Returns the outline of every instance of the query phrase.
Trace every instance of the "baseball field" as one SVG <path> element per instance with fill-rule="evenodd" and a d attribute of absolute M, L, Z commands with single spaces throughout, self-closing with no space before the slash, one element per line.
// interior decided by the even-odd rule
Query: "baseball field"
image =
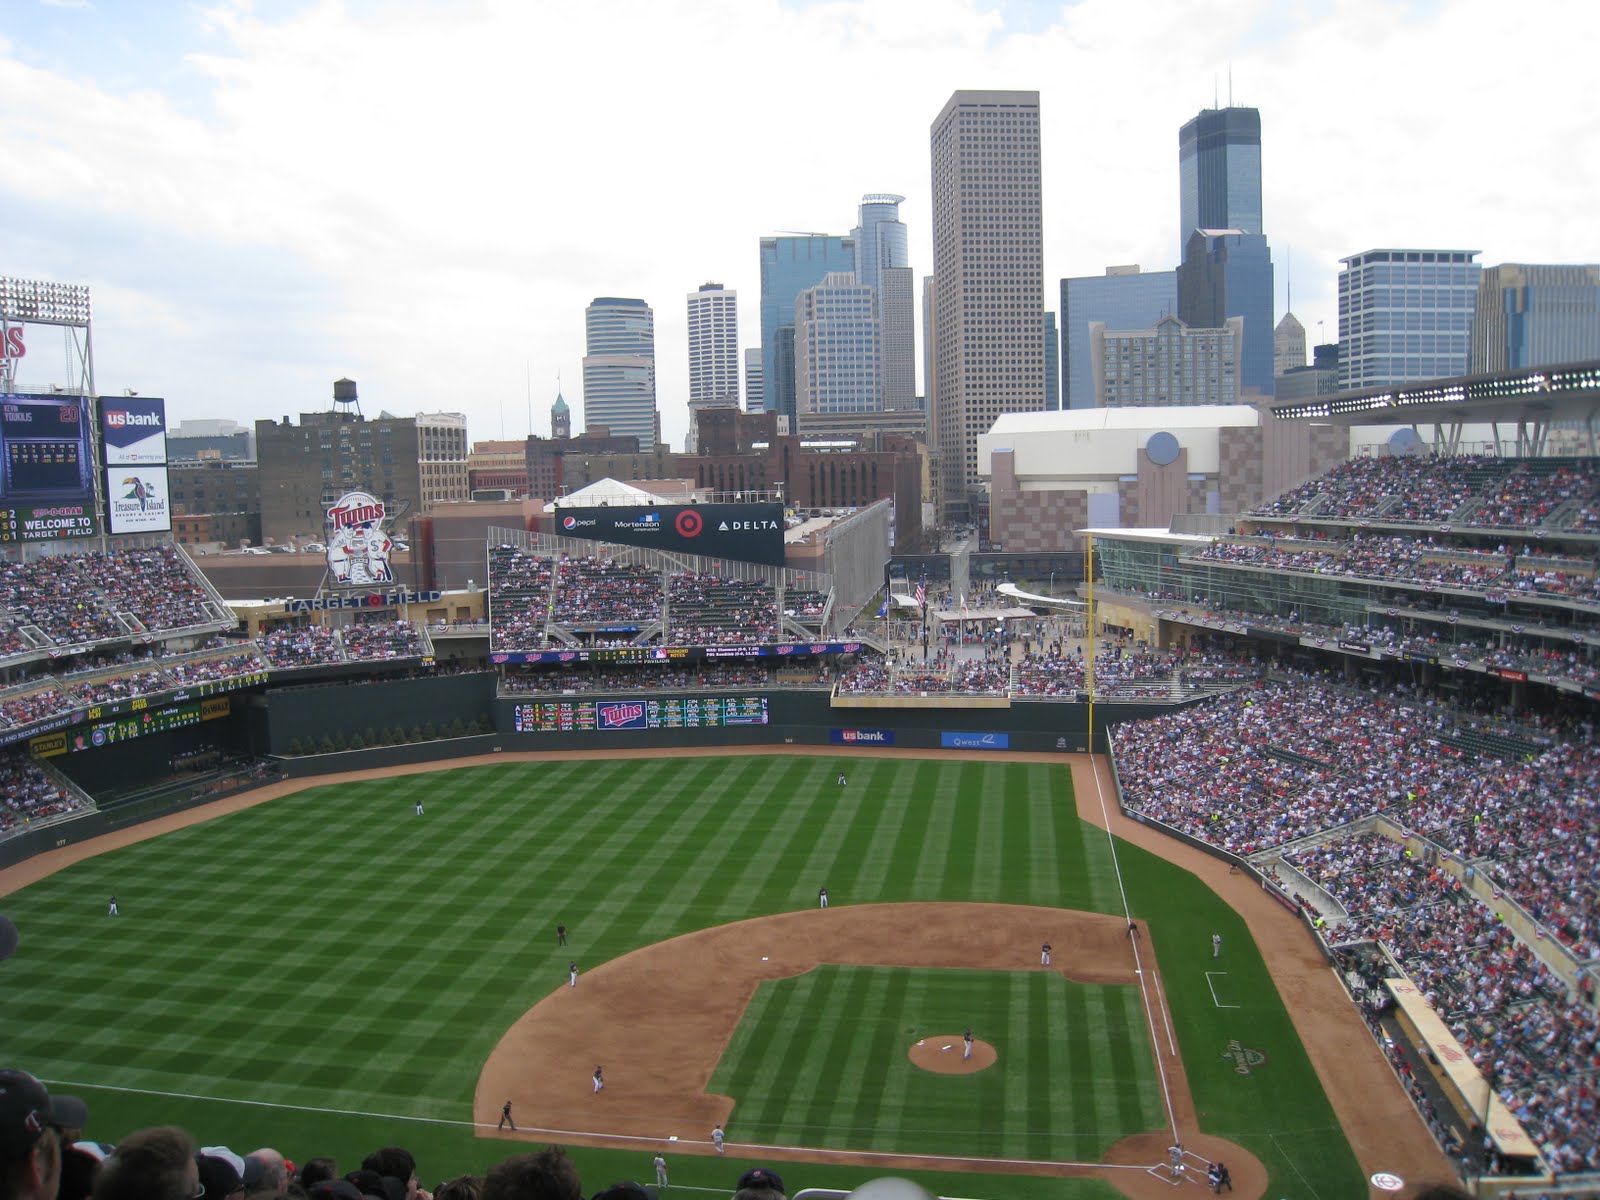
<path fill-rule="evenodd" d="M 398 1142 L 416 1151 L 424 1183 L 483 1168 L 518 1149 L 516 1138 L 493 1128 L 507 1098 L 531 1142 L 567 1144 L 590 1192 L 621 1177 L 647 1179 L 657 1149 L 668 1157 L 673 1186 L 726 1194 L 744 1164 L 780 1165 L 791 1192 L 899 1173 L 947 1196 L 1116 1196 L 1179 1122 L 1258 1161 L 1271 1196 L 1361 1195 L 1363 1176 L 1245 923 L 1196 876 L 1078 819 L 1070 769 L 1054 763 L 734 754 L 729 756 L 518 761 L 316 786 L 88 858 L 11 893 L 2 905 L 21 931 L 21 949 L 0 968 L 0 1058 L 91 1102 L 91 1135 L 111 1140 L 146 1123 L 176 1123 L 242 1152 L 269 1143 L 294 1158 L 333 1153 L 347 1169 L 374 1146 Z M 982 1047 L 980 1070 L 960 1059 L 966 1027 Z M 710 1153 L 711 1124 L 727 1129 L 727 1157 Z M 607 1087 L 595 1095 L 590 1072 L 602 1063 Z M 1116 1163 L 1123 1176 L 1070 1164 Z"/>

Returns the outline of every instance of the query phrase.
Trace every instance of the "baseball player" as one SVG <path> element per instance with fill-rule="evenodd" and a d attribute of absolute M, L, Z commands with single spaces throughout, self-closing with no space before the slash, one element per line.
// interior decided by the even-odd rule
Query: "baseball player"
<path fill-rule="evenodd" d="M 424 810 L 423 801 L 419 798 L 415 804 L 415 812 L 418 817 L 424 815 Z"/>
<path fill-rule="evenodd" d="M 725 1155 L 725 1150 L 724 1144 L 725 1138 L 725 1134 L 720 1124 L 714 1127 L 711 1135 L 713 1144 L 715 1151 L 718 1155 Z"/>
<path fill-rule="evenodd" d="M 837 777 L 837 786 L 846 786 L 847 782 L 846 775 L 842 770 Z"/>
<path fill-rule="evenodd" d="M 972 1055 L 973 1043 L 973 1033 L 969 1026 L 965 1031 L 963 1037 L 964 1045 L 963 1060 L 970 1060 Z"/>
<path fill-rule="evenodd" d="M 509 1124 L 512 1131 L 516 1131 L 516 1127 L 512 1115 L 512 1102 L 508 1099 L 503 1105 L 499 1125 L 497 1125 L 497 1130 L 502 1129 Z"/>
<path fill-rule="evenodd" d="M 575 988 L 578 978 L 579 971 L 576 962 L 574 961 L 569 963 L 569 987 Z"/>
<path fill-rule="evenodd" d="M 829 903 L 828 892 L 825 886 L 819 889 L 819 907 L 825 909 L 829 907 Z"/>
<path fill-rule="evenodd" d="M 597 1094 L 604 1088 L 603 1071 L 602 1066 L 597 1065 L 592 1077 L 593 1083 L 593 1092 Z"/>
<path fill-rule="evenodd" d="M 657 1188 L 668 1189 L 668 1174 L 666 1161 L 662 1155 L 657 1154 L 653 1161 L 655 1171 Z"/>
<path fill-rule="evenodd" d="M 563 947 L 567 945 L 567 931 L 564 923 L 558 923 L 556 927 L 556 934 L 558 947 Z"/>
<path fill-rule="evenodd" d="M 1216 959 L 1220 957 L 1220 953 L 1222 942 L 1222 938 L 1219 932 L 1212 934 L 1212 944 L 1213 958 Z"/>
<path fill-rule="evenodd" d="M 109 897 L 108 908 L 108 916 L 115 916 L 119 915 L 119 910 L 117 898 L 114 893 Z"/>
<path fill-rule="evenodd" d="M 1044 966 L 1048 966 L 1052 965 L 1052 946 L 1048 941 L 1042 944 L 1041 950 L 1040 965 Z"/>

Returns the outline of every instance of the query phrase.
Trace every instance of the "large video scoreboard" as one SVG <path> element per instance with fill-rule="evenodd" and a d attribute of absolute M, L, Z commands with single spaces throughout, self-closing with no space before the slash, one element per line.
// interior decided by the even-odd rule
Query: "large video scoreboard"
<path fill-rule="evenodd" d="M 96 509 L 89 403 L 87 397 L 0 394 L 0 542 L 38 541 L 95 536 L 99 531 Z"/>
<path fill-rule="evenodd" d="M 768 724 L 767 698 L 763 696 L 691 696 L 628 700 L 563 700 L 516 704 L 514 714 L 515 732 L 553 732 L 662 729 L 682 728 L 691 729 Z"/>

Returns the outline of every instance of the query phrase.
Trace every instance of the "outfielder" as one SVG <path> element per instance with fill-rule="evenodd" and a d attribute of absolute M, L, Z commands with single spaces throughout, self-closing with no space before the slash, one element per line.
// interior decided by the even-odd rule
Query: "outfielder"
<path fill-rule="evenodd" d="M 819 888 L 819 907 L 825 909 L 829 907 L 829 902 L 828 893 L 826 887 Z"/>
<path fill-rule="evenodd" d="M 576 962 L 574 961 L 569 963 L 569 987 L 575 988 L 578 978 L 579 971 Z"/>

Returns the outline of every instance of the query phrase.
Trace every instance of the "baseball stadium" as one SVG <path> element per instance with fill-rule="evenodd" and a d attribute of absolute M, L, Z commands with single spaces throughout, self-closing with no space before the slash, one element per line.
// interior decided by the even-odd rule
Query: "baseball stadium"
<path fill-rule="evenodd" d="M 880 510 L 845 521 L 823 570 L 510 528 L 484 538 L 482 593 L 431 597 L 382 579 L 383 563 L 274 612 L 230 602 L 169 533 L 137 523 L 151 502 L 119 493 L 105 398 L 6 396 L 83 431 L 80 523 L 36 537 L 48 464 L 6 423 L 9 514 L 1 583 L 0 1062 L 88 1106 L 76 1139 L 104 1151 L 151 1127 L 179 1126 L 237 1168 L 219 1192 L 262 1175 L 261 1145 L 296 1163 L 336 1161 L 312 1196 L 382 1147 L 404 1147 L 425 1190 L 555 1144 L 592 1194 L 629 1179 L 675 1193 L 839 1196 L 892 1176 L 944 1197 L 1155 1197 L 1210 1190 L 1319 1200 L 1449 1185 L 1483 1196 L 1594 1196 L 1600 1181 L 1594 976 L 1600 950 L 1593 704 L 1600 698 L 1600 457 L 1554 452 L 1563 406 L 1593 405 L 1600 364 L 1546 375 L 1526 411 L 1514 380 L 1385 398 L 1394 421 L 1516 421 L 1517 453 L 1447 441 L 1356 457 L 1208 531 L 1085 529 L 1087 577 L 1068 603 L 1023 580 L 996 592 L 899 592 L 886 575 Z M 1372 421 L 1375 405 L 1354 405 L 1282 420 Z"/>

